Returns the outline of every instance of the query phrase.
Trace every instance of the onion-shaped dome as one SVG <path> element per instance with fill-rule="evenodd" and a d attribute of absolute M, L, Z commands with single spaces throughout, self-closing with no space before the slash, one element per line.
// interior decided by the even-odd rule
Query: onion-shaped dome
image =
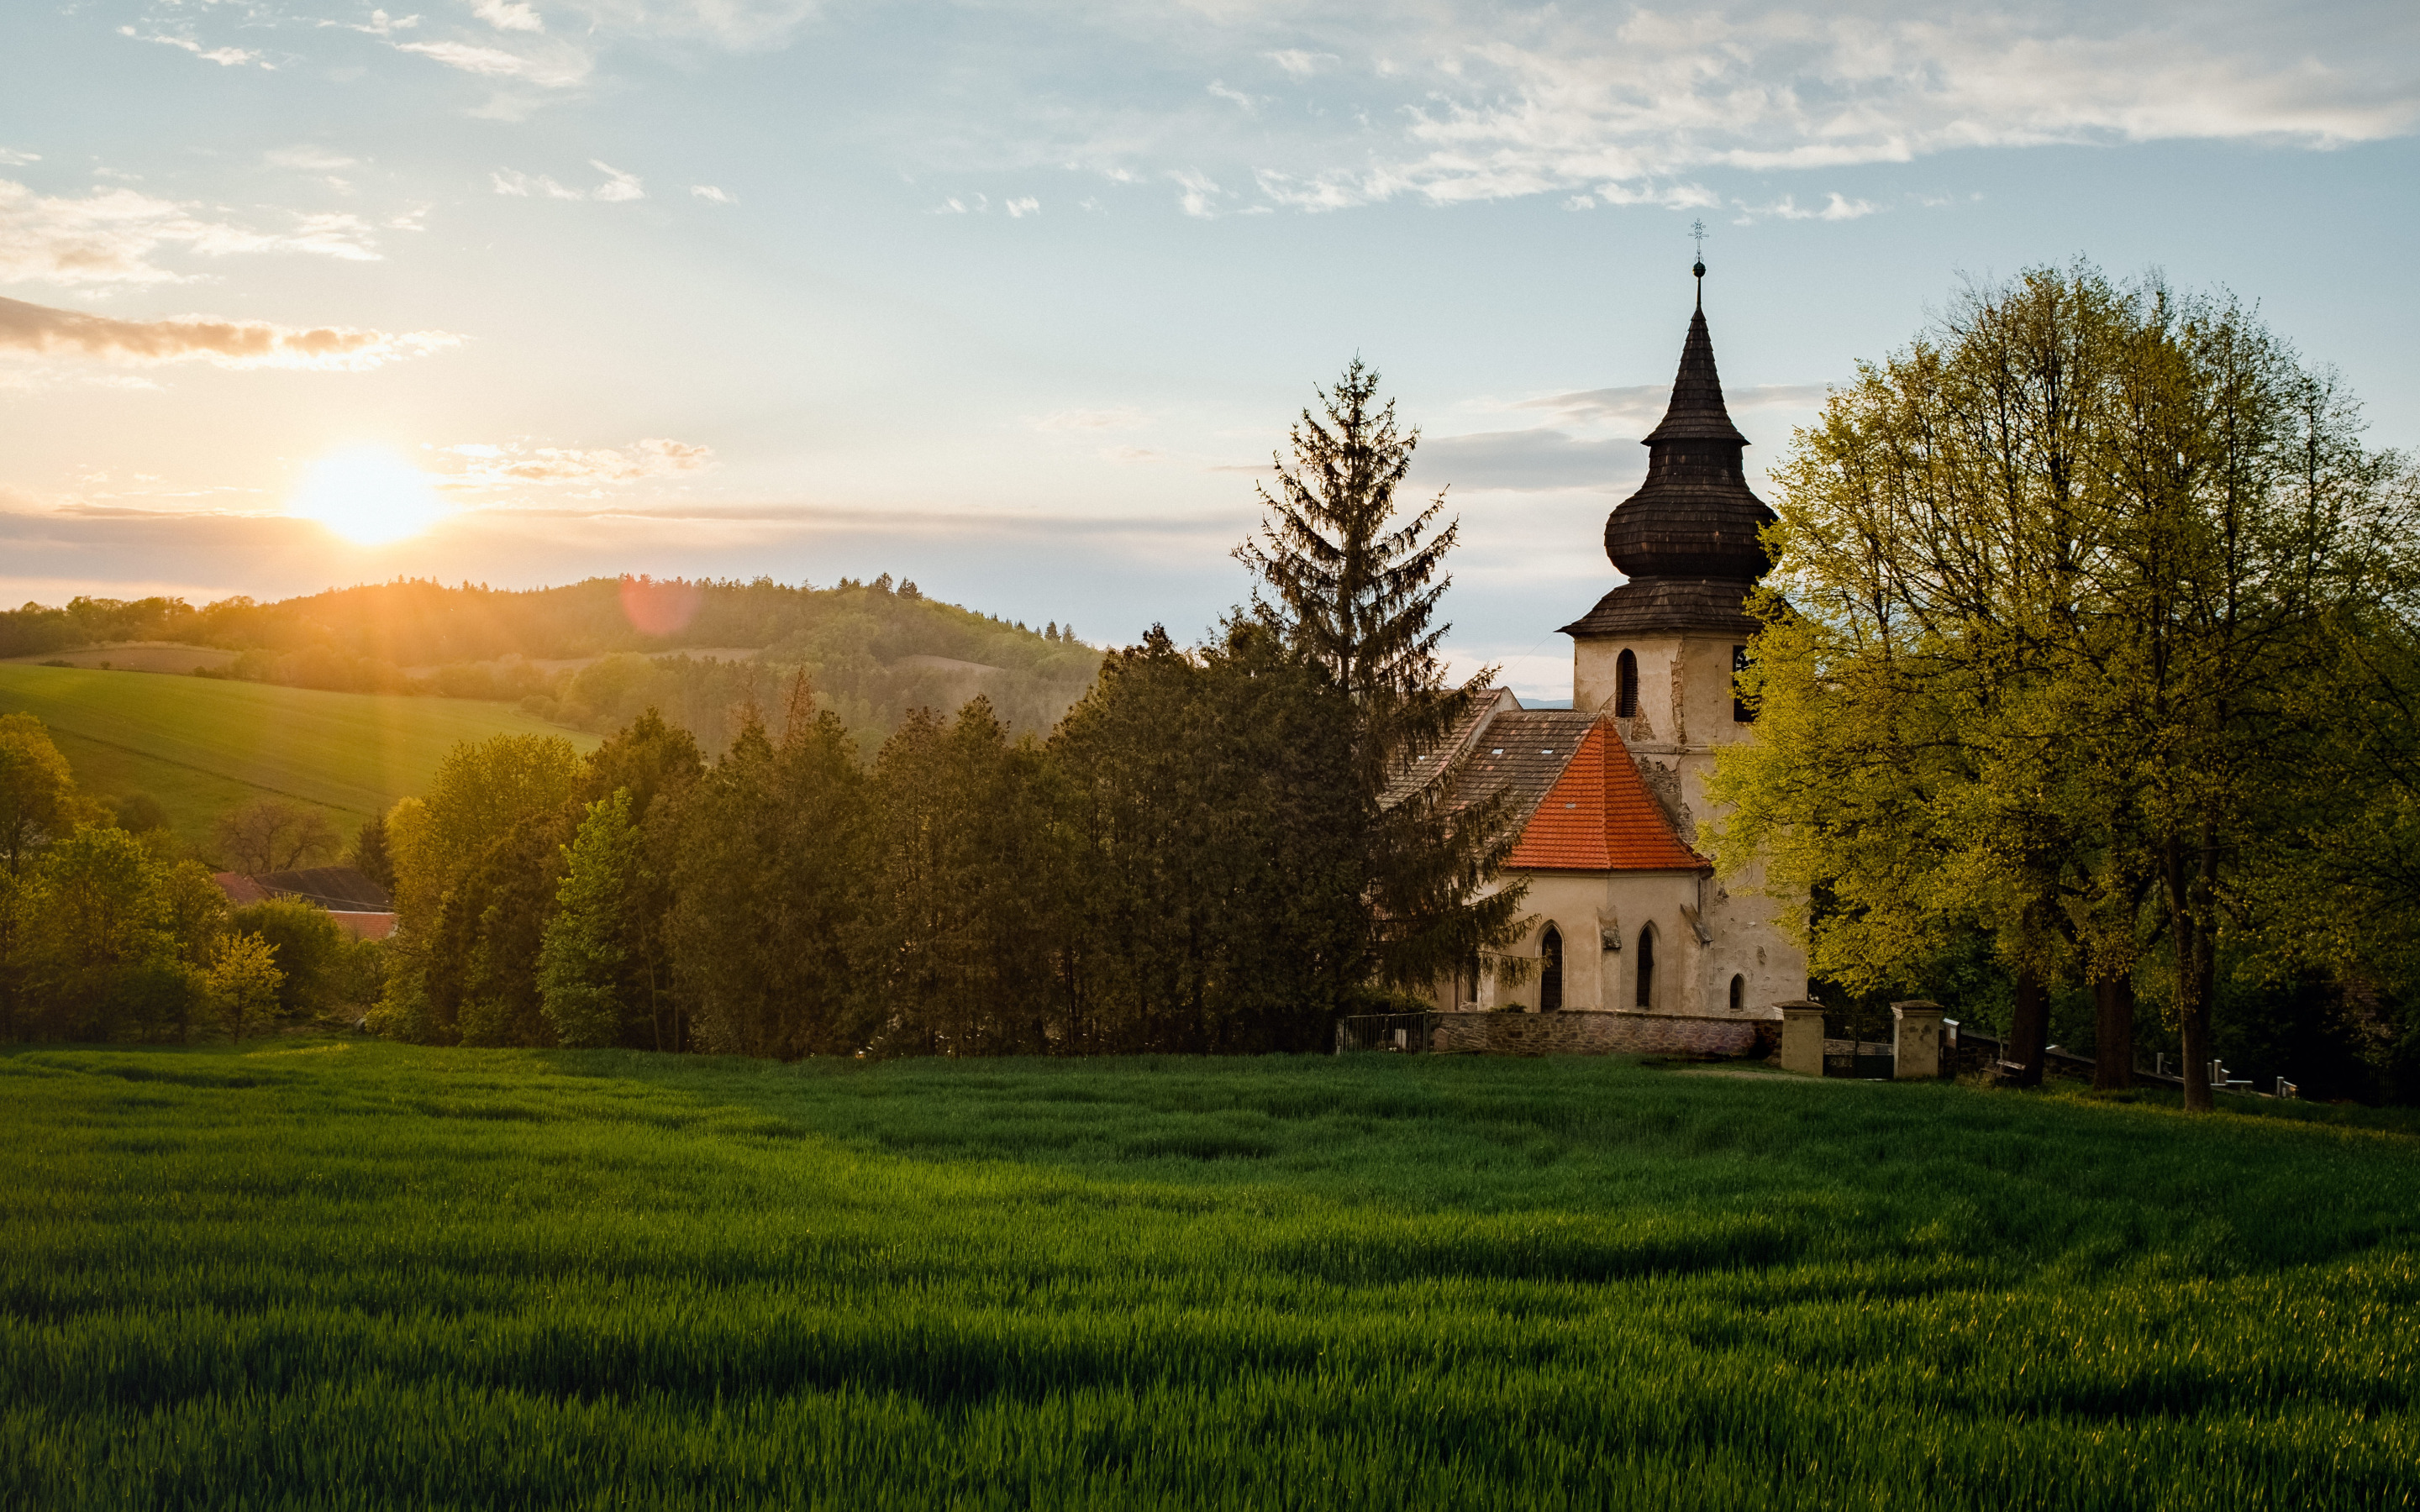
<path fill-rule="evenodd" d="M 1747 590 L 1771 567 L 1759 532 L 1776 517 L 1746 485 L 1742 455 L 1747 443 L 1728 416 L 1701 301 L 1692 317 L 1668 412 L 1643 443 L 1650 449 L 1649 477 L 1638 490 L 1611 513 L 1605 531 L 1606 554 L 1629 581 L 1608 593 L 1590 612 L 1563 630 L 1577 637 L 1627 636 L 1695 630 L 1752 634 L 1758 623 L 1743 611 Z"/>
<path fill-rule="evenodd" d="M 1606 528 L 1606 549 L 1614 565 L 1633 580 L 1660 578 L 1718 579 L 1751 583 L 1770 566 L 1758 532 L 1776 517 L 1747 487 L 1742 455 L 1747 442 L 1729 419 L 1702 309 L 1693 315 L 1669 407 L 1661 424 L 1645 440 L 1651 456 L 1648 478 L 1639 490 L 1612 513 Z"/>

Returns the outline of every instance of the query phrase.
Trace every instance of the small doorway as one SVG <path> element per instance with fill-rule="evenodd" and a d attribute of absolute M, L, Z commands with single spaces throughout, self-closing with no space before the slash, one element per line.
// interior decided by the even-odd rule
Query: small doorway
<path fill-rule="evenodd" d="M 1564 1005 L 1563 966 L 1564 949 L 1562 939 L 1558 929 L 1550 923 L 1544 931 L 1541 944 L 1542 967 L 1540 1006 L 1542 1011 L 1559 1011 Z"/>

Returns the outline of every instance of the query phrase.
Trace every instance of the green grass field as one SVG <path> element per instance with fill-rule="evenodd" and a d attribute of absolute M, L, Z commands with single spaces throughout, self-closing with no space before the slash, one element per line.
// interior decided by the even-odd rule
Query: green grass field
<path fill-rule="evenodd" d="M 0 713 L 27 712 L 42 719 L 84 788 L 107 797 L 146 791 L 165 805 L 178 837 L 199 844 L 216 815 L 253 798 L 274 795 L 326 808 L 346 832 L 402 797 L 426 791 L 441 759 L 456 743 L 507 733 L 561 734 L 588 749 L 597 737 L 562 730 L 502 703 L 400 696 L 337 693 L 184 676 L 0 664 Z"/>
<path fill-rule="evenodd" d="M 773 1065 L 608 1053 L 443 1052 L 326 1040 L 188 1051 L 22 1050 L 0 1058 L 0 1504 L 12 1507 L 2403 1507 L 2420 1498 L 2420 1141 L 2404 1134 L 1960 1088 L 1697 1073 L 1606 1061 L 1397 1058 Z"/>

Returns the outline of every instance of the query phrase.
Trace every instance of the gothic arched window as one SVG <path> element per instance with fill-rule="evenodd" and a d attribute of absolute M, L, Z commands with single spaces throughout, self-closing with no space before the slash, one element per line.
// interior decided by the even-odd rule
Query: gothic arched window
<path fill-rule="evenodd" d="M 1637 658 L 1632 651 L 1625 649 L 1620 654 L 1617 664 L 1617 684 L 1614 713 L 1619 717 L 1635 717 L 1638 711 L 1638 675 Z"/>
<path fill-rule="evenodd" d="M 1734 1014 L 1743 1011 L 1745 1004 L 1745 976 L 1734 975 L 1730 980 L 1729 994 L 1730 1009 Z"/>
<path fill-rule="evenodd" d="M 1635 997 L 1636 1006 L 1640 1009 L 1651 1009 L 1653 1005 L 1654 949 L 1654 931 L 1651 925 L 1641 929 L 1637 941 L 1635 969 L 1636 993 Z"/>
<path fill-rule="evenodd" d="M 1564 990 L 1563 978 L 1563 942 L 1558 929 L 1550 923 L 1544 931 L 1541 944 L 1542 963 L 1540 1007 L 1542 1011 L 1559 1011 L 1563 1006 Z"/>

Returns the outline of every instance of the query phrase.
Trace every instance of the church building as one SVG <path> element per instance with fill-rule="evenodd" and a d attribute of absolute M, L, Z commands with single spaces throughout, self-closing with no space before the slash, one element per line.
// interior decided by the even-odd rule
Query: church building
<path fill-rule="evenodd" d="M 1522 827 L 1502 883 L 1526 880 L 1529 933 L 1505 952 L 1535 963 L 1521 981 L 1484 965 L 1436 986 L 1439 1010 L 1609 1011 L 1686 1016 L 1768 1015 L 1774 1004 L 1807 995 L 1805 953 L 1776 923 L 1773 901 L 1727 891 L 1694 844 L 1716 748 L 1752 736 L 1751 712 L 1733 694 L 1757 621 L 1744 611 L 1745 598 L 1769 565 L 1758 532 L 1776 517 L 1746 485 L 1742 459 L 1746 441 L 1728 417 L 1702 302 L 1703 263 L 1695 268 L 1700 289 L 1667 414 L 1646 439 L 1650 467 L 1643 486 L 1609 515 L 1604 549 L 1626 580 L 1562 631 L 1574 638 L 1574 693 L 1570 709 L 1528 709 L 1501 689 L 1404 779 L 1451 781 L 1460 803 L 1509 791 Z"/>

